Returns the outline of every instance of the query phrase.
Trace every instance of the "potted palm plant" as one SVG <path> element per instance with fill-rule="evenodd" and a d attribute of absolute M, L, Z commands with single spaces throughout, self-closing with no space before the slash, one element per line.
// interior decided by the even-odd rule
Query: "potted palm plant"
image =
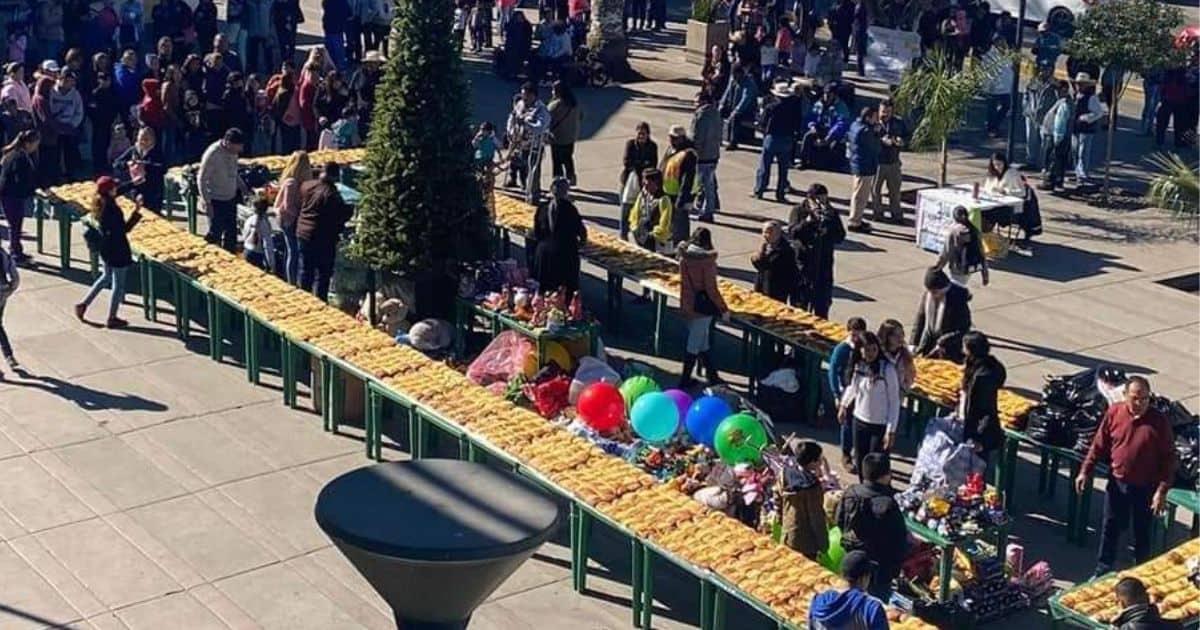
<path fill-rule="evenodd" d="M 725 48 L 729 39 L 730 25 L 725 16 L 720 14 L 719 8 L 721 4 L 720 0 L 692 0 L 692 12 L 688 21 L 685 51 L 686 60 L 693 63 L 703 63 L 711 47 L 715 45 Z"/>

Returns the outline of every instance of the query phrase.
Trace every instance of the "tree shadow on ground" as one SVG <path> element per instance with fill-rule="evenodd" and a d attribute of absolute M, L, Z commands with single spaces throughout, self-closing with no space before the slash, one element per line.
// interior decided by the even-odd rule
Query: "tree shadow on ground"
<path fill-rule="evenodd" d="M 1092 368 L 1103 365 L 1122 370 L 1128 373 L 1149 374 L 1156 374 L 1154 369 L 1135 364 L 1093 357 L 1070 351 L 1061 350 L 997 335 L 989 335 L 992 346 L 997 349 L 1007 349 L 1026 353 L 1046 359 L 1051 359 L 1085 368 Z"/>
<path fill-rule="evenodd" d="M 1034 255 L 1028 256 L 1009 255 L 1003 259 L 995 261 L 991 266 L 996 269 L 1057 282 L 1065 283 L 1106 273 L 1112 270 L 1140 272 L 1140 268 L 1121 262 L 1122 258 L 1113 254 L 1091 251 L 1064 244 L 1048 243 L 1037 243 Z"/>

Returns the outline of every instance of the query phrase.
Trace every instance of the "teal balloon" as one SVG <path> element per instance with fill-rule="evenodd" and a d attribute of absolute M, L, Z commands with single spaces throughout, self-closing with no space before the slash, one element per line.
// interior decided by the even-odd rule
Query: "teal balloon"
<path fill-rule="evenodd" d="M 645 394 L 660 391 L 659 385 L 652 379 L 646 376 L 638 375 L 625 380 L 620 387 L 620 391 L 625 401 L 626 409 L 632 409 L 638 398 Z"/>
<path fill-rule="evenodd" d="M 761 459 L 761 451 L 768 444 L 769 439 L 764 427 L 753 415 L 746 413 L 739 413 L 725 418 L 716 429 L 714 437 L 714 447 L 718 455 L 726 464 L 733 465 L 744 463 L 758 463 Z"/>
<path fill-rule="evenodd" d="M 679 425 L 679 413 L 675 401 L 665 393 L 657 392 L 649 392 L 640 396 L 634 404 L 630 415 L 632 428 L 639 437 L 651 443 L 660 443 L 668 441 L 674 436 Z"/>
<path fill-rule="evenodd" d="M 685 428 L 694 442 L 712 447 L 716 430 L 722 421 L 732 413 L 730 406 L 721 398 L 713 396 L 703 396 L 695 401 L 691 406 L 685 419 Z"/>
<path fill-rule="evenodd" d="M 842 533 L 839 527 L 835 526 L 828 531 L 829 546 L 827 550 L 819 552 L 817 558 L 818 563 L 832 572 L 840 574 L 842 561 L 844 557 L 845 553 L 842 543 Z"/>

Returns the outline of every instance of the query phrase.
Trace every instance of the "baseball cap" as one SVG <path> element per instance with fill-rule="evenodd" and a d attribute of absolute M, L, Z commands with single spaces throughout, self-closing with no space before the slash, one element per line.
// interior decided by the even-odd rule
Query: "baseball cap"
<path fill-rule="evenodd" d="M 47 72 L 54 73 L 58 73 L 61 69 L 59 65 L 56 60 L 50 59 L 46 59 L 41 63 L 40 67 L 42 71 Z"/>
<path fill-rule="evenodd" d="M 671 137 L 687 137 L 687 130 L 681 125 L 675 125 L 670 127 L 668 135 Z"/>

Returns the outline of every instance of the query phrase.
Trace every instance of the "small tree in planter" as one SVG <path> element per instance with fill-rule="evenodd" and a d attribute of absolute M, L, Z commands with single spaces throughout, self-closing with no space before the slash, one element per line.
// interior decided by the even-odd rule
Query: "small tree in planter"
<path fill-rule="evenodd" d="M 918 150 L 936 148 L 940 151 L 938 186 L 946 186 L 949 138 L 964 124 L 970 103 L 979 95 L 987 84 L 1013 62 L 1014 54 L 989 55 L 964 65 L 962 70 L 958 70 L 950 57 L 937 48 L 930 52 L 919 66 L 904 73 L 894 96 L 898 112 L 918 119 L 912 138 L 912 147 Z"/>
<path fill-rule="evenodd" d="M 463 76 L 460 56 L 451 39 L 453 0 L 398 1 L 393 29 L 392 53 L 385 66 L 368 141 L 357 227 L 350 254 L 377 269 L 413 277 L 416 283 L 416 310 L 419 317 L 447 317 L 452 313 L 458 261 L 479 259 L 487 255 L 489 219 L 474 170 L 469 119 L 468 85 Z"/>
<path fill-rule="evenodd" d="M 687 25 L 687 30 L 685 52 L 688 60 L 697 63 L 703 62 L 713 44 L 724 48 L 728 42 L 730 26 L 725 16 L 719 10 L 721 4 L 716 0 L 693 0 L 691 15 Z"/>
<path fill-rule="evenodd" d="M 1117 67 L 1124 71 L 1113 88 L 1109 110 L 1105 166 L 1102 194 L 1106 200 L 1109 194 L 1113 142 L 1120 100 L 1134 77 L 1170 67 L 1183 61 L 1183 53 L 1174 47 L 1173 32 L 1184 23 L 1182 10 L 1159 0 L 1110 0 L 1094 5 L 1076 21 L 1074 35 L 1065 48 L 1068 54 L 1104 67 Z"/>
<path fill-rule="evenodd" d="M 619 77 L 628 71 L 628 45 L 626 37 L 624 13 L 625 0 L 592 0 L 592 18 L 587 37 L 588 48 L 596 52 L 611 70 L 614 75 Z"/>

